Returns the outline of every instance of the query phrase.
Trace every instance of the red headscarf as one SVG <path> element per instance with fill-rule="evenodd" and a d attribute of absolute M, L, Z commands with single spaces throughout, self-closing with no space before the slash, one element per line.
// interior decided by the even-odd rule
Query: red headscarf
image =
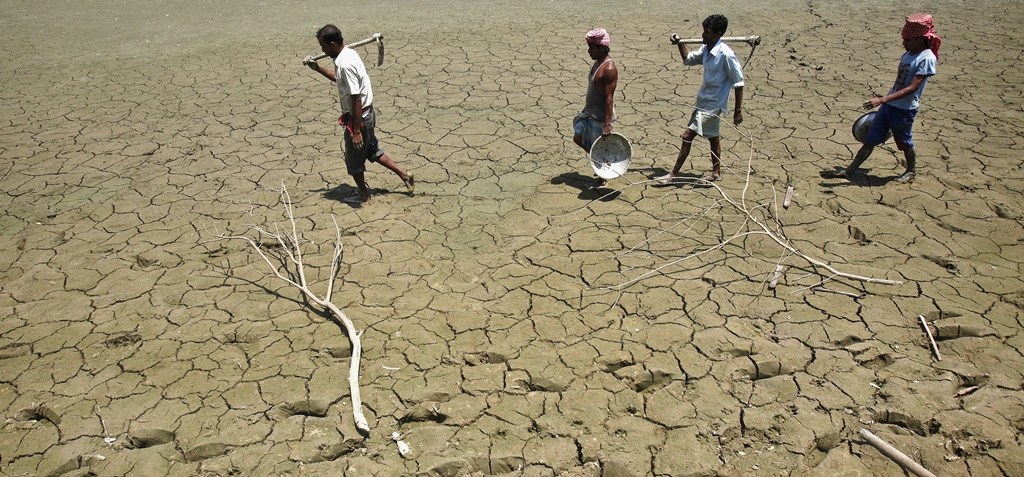
<path fill-rule="evenodd" d="M 610 36 L 606 30 L 602 28 L 595 28 L 587 33 L 585 38 L 587 43 L 592 45 L 609 46 L 610 44 Z"/>
<path fill-rule="evenodd" d="M 918 13 L 906 17 L 906 22 L 901 33 L 903 39 L 907 39 L 923 37 L 928 41 L 929 48 L 937 58 L 941 42 L 941 38 L 935 33 L 932 14 Z"/>

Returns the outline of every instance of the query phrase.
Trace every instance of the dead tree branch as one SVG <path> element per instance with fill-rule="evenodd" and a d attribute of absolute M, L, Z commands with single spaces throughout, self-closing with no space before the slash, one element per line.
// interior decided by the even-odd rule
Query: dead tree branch
<path fill-rule="evenodd" d="M 749 141 L 749 149 L 743 186 L 740 195 L 736 197 L 717 183 L 703 177 L 697 178 L 678 177 L 673 182 L 678 186 L 687 186 L 688 191 L 697 187 L 715 190 L 720 197 L 714 198 L 710 205 L 658 231 L 652 236 L 616 255 L 616 258 L 639 253 L 641 248 L 650 245 L 657 237 L 679 233 L 674 230 L 684 229 L 683 235 L 693 232 L 696 223 L 700 221 L 725 225 L 723 221 L 715 220 L 712 216 L 715 212 L 723 217 L 735 214 L 739 219 L 739 223 L 715 243 L 700 247 L 690 253 L 657 265 L 632 278 L 615 285 L 600 287 L 619 291 L 649 277 L 665 273 L 665 269 L 674 267 L 683 262 L 701 259 L 734 243 L 755 236 L 766 237 L 782 249 L 781 259 L 774 260 L 775 268 L 787 266 L 782 262 L 788 258 L 796 257 L 810 265 L 821 279 L 814 285 L 804 289 L 810 289 L 837 279 L 858 282 L 891 285 L 901 285 L 902 281 L 859 275 L 843 271 L 824 260 L 802 251 L 786 236 L 780 216 L 787 203 L 780 207 L 780 194 L 771 181 L 763 178 L 771 189 L 771 200 L 757 202 L 747 198 L 753 183 L 753 169 L 754 147 L 753 137 L 733 126 L 735 130 Z M 646 187 L 659 184 L 656 180 L 647 180 L 630 184 L 594 200 L 579 210 L 587 209 L 601 199 L 634 187 Z M 725 125 L 729 122 L 722 117 L 721 124 Z M 731 169 L 732 176 L 741 176 Z M 774 272 L 767 272 L 767 278 Z"/>
<path fill-rule="evenodd" d="M 216 235 L 216 240 L 244 240 L 259 256 L 277 278 L 300 290 L 306 298 L 329 311 L 332 318 L 344 327 L 352 346 L 352 352 L 349 373 L 349 385 L 355 424 L 360 433 L 367 435 L 370 429 L 366 418 L 363 413 L 359 384 L 359 371 L 361 352 L 361 332 L 357 331 L 351 319 L 337 306 L 331 300 L 334 281 L 338 272 L 342 256 L 343 247 L 339 225 L 332 215 L 335 229 L 335 240 L 325 294 L 317 295 L 308 284 L 302 253 L 302 240 L 298 231 L 290 195 L 282 182 L 280 192 L 280 199 L 291 230 L 282 231 L 275 223 L 273 232 L 254 224 L 246 225 L 250 232 L 254 232 L 255 237 L 247 235 L 234 235 L 222 233 Z"/>

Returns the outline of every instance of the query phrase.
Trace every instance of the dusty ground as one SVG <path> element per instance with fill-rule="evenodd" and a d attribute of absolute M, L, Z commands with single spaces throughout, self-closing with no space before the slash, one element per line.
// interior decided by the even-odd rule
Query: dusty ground
<path fill-rule="evenodd" d="M 567 2 L 385 1 L 344 12 L 337 2 L 4 2 L 0 26 L 0 358 L 0 475 L 607 475 L 903 475 L 856 434 L 867 427 L 939 475 L 1024 476 L 1024 332 L 1022 157 L 1022 11 L 1016 2 L 917 2 L 894 11 L 889 2 L 727 1 L 713 8 L 731 18 L 731 35 L 760 34 L 765 40 L 747 67 L 746 123 L 724 139 L 729 173 L 722 188 L 653 187 L 646 179 L 670 167 L 701 73 L 680 65 L 665 38 L 672 32 L 695 37 L 710 7 L 694 2 L 593 2 L 593 12 Z M 376 202 L 356 210 L 338 200 L 352 189 L 339 156 L 334 88 L 298 63 L 316 50 L 313 27 L 336 21 L 351 41 L 384 31 L 388 55 L 382 67 L 371 66 L 384 148 L 420 182 L 414 197 L 379 166 L 369 173 Z M 918 123 L 919 179 L 909 187 L 890 182 L 901 170 L 892 147 L 879 148 L 855 183 L 819 179 L 819 171 L 847 163 L 856 145 L 848 130 L 864 98 L 887 89 L 895 74 L 902 16 L 925 7 L 935 13 L 944 38 L 937 77 L 928 86 Z M 304 248 L 313 266 L 326 265 L 336 216 L 346 249 L 335 299 L 363 331 L 362 392 L 373 433 L 363 441 L 354 428 L 347 384 L 349 344 L 339 327 L 274 278 L 243 241 L 210 242 L 219 231 L 244 232 L 246 223 L 283 223 L 275 187 L 286 184 L 305 238 L 325 245 Z M 609 28 L 621 74 L 618 130 L 634 141 L 634 168 L 601 196 L 582 191 L 590 168 L 571 140 L 570 119 L 581 107 L 588 64 L 581 36 L 596 24 Z M 755 234 L 710 250 L 735 232 L 753 230 L 721 194 L 739 201 L 746 183 L 746 198 L 737 203 L 781 230 L 799 250 L 842 271 L 903 282 L 896 286 L 835 280 L 811 290 L 828 273 Z M 943 360 L 934 361 L 917 315 L 931 323 Z M 709 166 L 702 143 L 684 171 L 697 176 Z M 764 284 L 780 259 L 789 267 L 774 291 Z M 414 451 L 404 459 L 388 436 L 397 430 Z M 793 206 L 782 210 L 778 195 L 790 183 L 796 190 Z M 327 270 L 310 269 L 321 291 Z"/>

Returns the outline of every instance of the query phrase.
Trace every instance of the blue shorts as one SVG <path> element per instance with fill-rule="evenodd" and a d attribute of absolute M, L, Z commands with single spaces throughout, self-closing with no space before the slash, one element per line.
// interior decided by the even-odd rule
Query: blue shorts
<path fill-rule="evenodd" d="M 918 110 L 907 110 L 883 104 L 878 111 L 873 120 L 864 141 L 866 146 L 876 146 L 885 142 L 888 132 L 891 131 L 898 150 L 913 148 L 912 127 Z"/>
<path fill-rule="evenodd" d="M 574 133 L 582 138 L 582 147 L 589 153 L 593 144 L 603 133 L 603 122 L 595 120 L 582 113 L 574 117 L 573 125 Z"/>

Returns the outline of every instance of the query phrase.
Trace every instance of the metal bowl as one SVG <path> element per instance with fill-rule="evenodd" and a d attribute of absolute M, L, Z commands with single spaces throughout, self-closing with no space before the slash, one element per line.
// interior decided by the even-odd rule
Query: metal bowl
<path fill-rule="evenodd" d="M 859 117 L 854 123 L 852 129 L 852 134 L 857 141 L 863 143 L 870 129 L 872 123 L 878 111 L 871 111 Z M 892 137 L 892 133 L 891 130 L 887 132 L 884 142 Z"/>
<path fill-rule="evenodd" d="M 627 171 L 632 155 L 631 145 L 627 137 L 614 132 L 606 136 L 600 136 L 593 144 L 590 151 L 591 164 L 596 175 L 603 179 L 610 180 L 621 176 Z"/>

